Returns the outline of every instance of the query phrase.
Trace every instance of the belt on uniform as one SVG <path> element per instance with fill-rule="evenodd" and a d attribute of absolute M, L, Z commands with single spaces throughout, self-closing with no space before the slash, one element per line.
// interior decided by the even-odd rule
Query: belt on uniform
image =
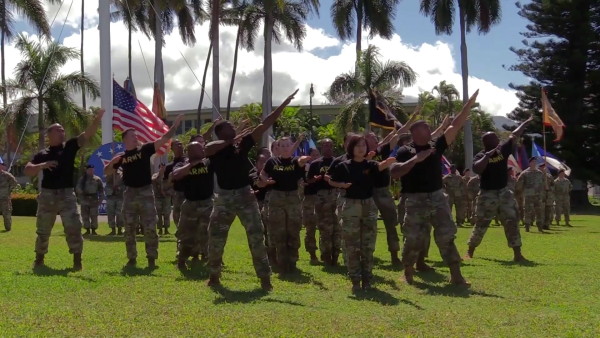
<path fill-rule="evenodd" d="M 318 190 L 317 194 L 321 194 L 332 195 L 336 194 L 338 192 L 334 189 L 320 189 L 322 190 Z"/>
<path fill-rule="evenodd" d="M 41 189 L 42 192 L 45 192 L 57 194 L 68 192 L 69 193 L 73 192 L 74 188 L 70 187 L 72 188 L 60 188 L 56 189 L 44 188 Z"/>
<path fill-rule="evenodd" d="M 286 191 L 272 190 L 273 194 L 288 196 L 298 196 L 298 190 Z"/>
<path fill-rule="evenodd" d="M 401 194 L 408 196 L 406 197 L 411 196 L 428 197 L 432 197 L 441 193 L 442 193 L 442 190 L 440 189 L 433 192 L 419 193 L 421 192 L 415 193 L 404 193 L 404 192 Z"/>
<path fill-rule="evenodd" d="M 363 199 L 345 198 L 345 203 L 358 204 L 367 204 L 373 202 L 372 198 Z"/>

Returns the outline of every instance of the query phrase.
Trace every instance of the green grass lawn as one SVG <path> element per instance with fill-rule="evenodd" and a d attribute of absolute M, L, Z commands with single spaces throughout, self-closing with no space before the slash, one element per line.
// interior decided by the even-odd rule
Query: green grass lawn
<path fill-rule="evenodd" d="M 303 251 L 298 265 L 301 273 L 284 279 L 273 275 L 274 292 L 268 294 L 261 291 L 252 266 L 245 236 L 239 223 L 233 224 L 226 250 L 222 290 L 214 291 L 206 286 L 207 270 L 200 265 L 183 275 L 175 266 L 175 238 L 171 236 L 161 238 L 159 268 L 152 272 L 145 270 L 145 260 L 139 258 L 139 269 L 122 269 L 126 259 L 123 238 L 99 236 L 86 239 L 84 249 L 84 269 L 80 272 L 70 272 L 72 258 L 68 253 L 60 224 L 55 228 L 46 260 L 48 268 L 36 275 L 32 272 L 35 218 L 15 217 L 12 233 L 0 233 L 0 335 L 88 336 L 92 335 L 181 336 L 220 335 L 253 336 L 517 336 L 600 336 L 600 217 L 574 215 L 574 228 L 555 227 L 548 235 L 522 232 L 525 256 L 533 262 L 524 266 L 511 263 L 512 253 L 506 246 L 502 228 L 491 227 L 474 260 L 465 262 L 463 272 L 473 285 L 470 290 L 447 285 L 448 269 L 441 264 L 437 248 L 433 244 L 430 257 L 437 272 L 418 275 L 412 287 L 400 282 L 401 271 L 390 266 L 385 243 L 385 231 L 380 223 L 374 280 L 377 290 L 353 297 L 343 267 L 333 269 L 308 265 L 308 255 Z M 457 242 L 462 255 L 466 249 L 466 241 L 471 229 L 459 229 Z M 100 234 L 108 233 L 107 224 L 101 224 Z M 138 244 L 140 258 L 144 257 L 143 244 Z"/>

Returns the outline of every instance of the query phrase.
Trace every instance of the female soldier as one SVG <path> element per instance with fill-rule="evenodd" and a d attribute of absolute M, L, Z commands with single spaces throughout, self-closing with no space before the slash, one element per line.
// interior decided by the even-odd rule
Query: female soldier
<path fill-rule="evenodd" d="M 279 156 L 273 156 L 266 163 L 261 173 L 261 180 L 271 183 L 272 187 L 268 201 L 269 209 L 268 220 L 269 230 L 268 228 L 269 243 L 275 246 L 277 257 L 277 262 L 282 273 L 291 272 L 295 270 L 298 257 L 298 250 L 300 246 L 300 231 L 302 223 L 300 199 L 298 193 L 298 181 L 304 178 L 305 171 L 304 166 L 310 157 L 292 157 L 293 149 L 293 143 L 289 138 L 285 137 L 277 141 L 279 149 Z"/>
<path fill-rule="evenodd" d="M 396 161 L 393 157 L 380 162 L 367 160 L 368 148 L 364 136 L 357 136 L 350 140 L 347 147 L 347 154 L 348 160 L 341 162 L 333 171 L 329 184 L 336 188 L 345 189 L 344 201 L 341 210 L 341 221 L 345 255 L 348 274 L 352 282 L 352 292 L 357 294 L 361 289 L 361 280 L 363 289 L 367 290 L 371 288 L 372 270 L 374 262 L 373 255 L 375 249 L 377 230 L 377 208 L 373 199 L 373 178 L 376 173 L 384 170 Z"/>

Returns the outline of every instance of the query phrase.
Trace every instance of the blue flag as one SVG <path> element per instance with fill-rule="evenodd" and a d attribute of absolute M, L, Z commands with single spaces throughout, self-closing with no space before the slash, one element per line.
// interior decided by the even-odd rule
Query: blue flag
<path fill-rule="evenodd" d="M 104 167 L 111 161 L 114 156 L 119 153 L 124 152 L 124 147 L 122 143 L 114 142 L 110 143 L 107 143 L 101 146 L 93 152 L 89 159 L 87 164 L 94 166 L 94 174 L 102 179 L 103 184 L 106 185 L 106 182 L 104 172 Z M 106 202 L 107 201 L 103 200 L 99 207 L 99 213 L 103 215 L 106 214 Z"/>

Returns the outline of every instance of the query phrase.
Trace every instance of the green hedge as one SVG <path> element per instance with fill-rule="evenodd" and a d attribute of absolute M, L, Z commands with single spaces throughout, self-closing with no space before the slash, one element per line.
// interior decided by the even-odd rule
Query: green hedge
<path fill-rule="evenodd" d="M 14 216 L 35 216 L 37 209 L 37 194 L 16 193 L 11 195 L 13 212 L 12 212 Z"/>

